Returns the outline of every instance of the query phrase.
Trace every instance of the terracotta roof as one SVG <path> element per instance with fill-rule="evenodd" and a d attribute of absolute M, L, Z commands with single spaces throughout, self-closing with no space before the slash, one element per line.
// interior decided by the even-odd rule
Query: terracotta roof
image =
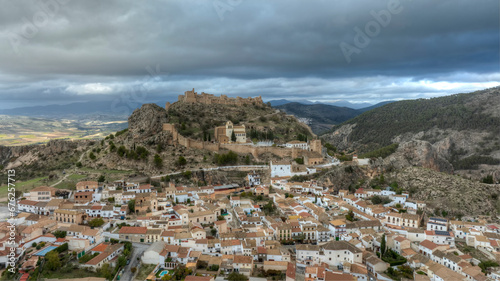
<path fill-rule="evenodd" d="M 420 242 L 420 245 L 431 250 L 436 249 L 434 248 L 438 247 L 438 245 L 434 243 L 433 242 L 428 240 L 423 240 L 425 241 Z"/>
<path fill-rule="evenodd" d="M 39 201 L 26 200 L 22 200 L 17 203 L 20 205 L 29 205 L 33 206 L 37 204 L 38 202 Z"/>
<path fill-rule="evenodd" d="M 36 191 L 34 192 L 43 191 L 49 191 L 54 192 L 59 189 L 56 188 L 47 186 L 40 186 L 38 187 L 37 187 L 31 190 L 31 192 Z"/>
<path fill-rule="evenodd" d="M 146 234 L 147 232 L 147 227 L 131 227 L 125 226 L 120 229 L 119 234 Z"/>
<path fill-rule="evenodd" d="M 235 255 L 233 261 L 233 263 L 242 263 L 249 264 L 253 262 L 253 258 L 250 256 Z"/>
<path fill-rule="evenodd" d="M 104 243 L 102 243 L 100 244 L 95 247 L 91 249 L 91 251 L 102 252 L 104 252 L 109 245 L 110 244 Z"/>

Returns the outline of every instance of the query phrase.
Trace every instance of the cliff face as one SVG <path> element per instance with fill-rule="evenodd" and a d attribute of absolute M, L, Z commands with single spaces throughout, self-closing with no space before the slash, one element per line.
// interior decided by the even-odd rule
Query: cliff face
<path fill-rule="evenodd" d="M 132 114 L 128 119 L 129 127 L 129 136 L 135 139 L 144 138 L 149 137 L 162 132 L 163 124 L 168 122 L 167 113 L 165 109 L 155 104 L 145 104 L 140 108 L 135 110 Z"/>
<path fill-rule="evenodd" d="M 16 158 L 28 152 L 36 147 L 35 145 L 29 145 L 27 146 L 16 146 L 12 147 L 8 146 L 0 146 L 0 165 L 7 166 L 10 160 L 14 158 Z"/>
<path fill-rule="evenodd" d="M 400 169 L 411 166 L 418 166 L 431 169 L 435 171 L 442 172 L 453 173 L 453 165 L 446 160 L 435 146 L 425 141 L 415 140 L 412 141 L 401 143 L 396 152 L 381 161 L 385 167 L 391 166 Z"/>

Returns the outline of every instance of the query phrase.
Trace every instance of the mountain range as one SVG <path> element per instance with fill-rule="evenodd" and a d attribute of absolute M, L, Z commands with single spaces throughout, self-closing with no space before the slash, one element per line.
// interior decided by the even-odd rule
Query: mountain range
<path fill-rule="evenodd" d="M 280 99 L 278 100 L 270 100 L 269 103 L 274 107 L 287 104 L 290 103 L 297 103 L 309 105 L 313 104 L 317 104 L 330 105 L 340 107 L 347 107 L 353 109 L 358 109 L 367 108 L 373 106 L 374 106 L 374 104 L 365 102 L 359 103 L 352 103 L 348 101 L 344 101 L 328 102 L 313 102 L 305 99 L 295 100 Z"/>
<path fill-rule="evenodd" d="M 272 107 L 274 107 L 300 118 L 305 118 L 305 121 L 317 135 L 332 128 L 332 126 L 342 123 L 372 109 L 380 107 L 390 103 L 392 101 L 387 101 L 359 109 L 355 109 L 347 107 L 342 107 L 333 105 L 316 103 L 314 104 L 305 104 L 296 102 L 292 102 Z"/>
<path fill-rule="evenodd" d="M 59 119 L 76 119 L 88 116 L 97 115 L 101 118 L 105 116 L 110 117 L 118 118 L 126 120 L 131 113 L 136 109 L 141 107 L 142 103 L 136 102 L 122 102 L 118 100 L 103 100 L 99 101 L 78 102 L 62 105 L 56 104 L 40 106 L 21 107 L 9 109 L 0 109 L 0 114 L 5 115 L 18 116 L 41 117 Z M 161 106 L 165 106 L 165 102 L 154 102 Z"/>

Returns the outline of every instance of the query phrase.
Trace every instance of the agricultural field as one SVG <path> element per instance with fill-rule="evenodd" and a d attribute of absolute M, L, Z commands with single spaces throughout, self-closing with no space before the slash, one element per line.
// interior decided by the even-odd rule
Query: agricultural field
<path fill-rule="evenodd" d="M 0 145 L 11 146 L 16 146 L 32 144 L 41 144 L 47 142 L 51 139 L 89 139 L 102 138 L 109 134 L 123 129 L 127 127 L 127 120 L 105 120 L 101 121 L 90 118 L 78 120 L 37 118 L 33 117 L 0 115 Z"/>

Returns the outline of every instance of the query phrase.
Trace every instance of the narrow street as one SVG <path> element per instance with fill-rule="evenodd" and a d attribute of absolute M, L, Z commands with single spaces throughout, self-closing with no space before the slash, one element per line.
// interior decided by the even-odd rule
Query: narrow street
<path fill-rule="evenodd" d="M 138 272 L 138 265 L 140 264 L 140 260 L 136 259 L 141 257 L 145 251 L 150 245 L 149 244 L 135 243 L 131 243 L 133 244 L 133 248 L 132 253 L 130 259 L 130 263 L 124 267 L 125 268 L 121 271 L 123 272 L 120 276 L 120 281 L 130 281 L 134 280 L 132 279 L 135 274 L 131 272 L 131 268 L 136 267 Z"/>

